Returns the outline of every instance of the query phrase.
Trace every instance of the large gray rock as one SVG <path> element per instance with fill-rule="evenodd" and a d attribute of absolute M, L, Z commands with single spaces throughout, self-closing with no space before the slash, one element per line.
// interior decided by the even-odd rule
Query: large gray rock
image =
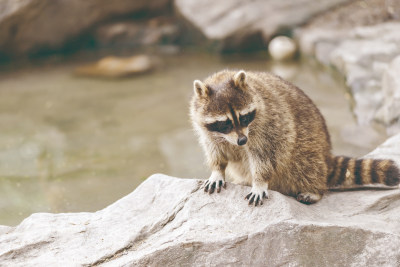
<path fill-rule="evenodd" d="M 392 59 L 400 54 L 400 22 L 394 23 L 384 23 L 373 26 L 363 27 L 359 27 L 349 32 L 348 36 L 339 44 L 334 48 L 330 54 L 330 63 L 346 76 L 346 82 L 353 94 L 354 99 L 356 103 L 354 110 L 360 123 L 368 123 L 375 119 L 380 119 L 378 115 L 379 110 L 389 99 L 384 99 L 384 93 L 382 89 L 382 81 L 384 72 L 392 67 L 390 64 Z M 391 90 L 400 90 L 400 88 L 394 88 Z"/>
<path fill-rule="evenodd" d="M 76 0 L 61 1 L 45 0 L 2 0 L 0 8 L 0 51 L 10 54 L 22 54 L 45 48 L 55 49 L 63 45 L 67 40 L 80 34 L 96 23 L 100 22 L 114 16 L 119 16 L 141 11 L 166 8 L 170 0 L 154 0 L 150 1 L 146 0 L 117 0 L 113 1 L 103 0 L 88 0 L 84 1 Z"/>
<path fill-rule="evenodd" d="M 201 1 L 191 0 L 175 0 L 175 5 L 176 9 L 185 19 L 196 27 L 204 34 L 206 38 L 217 42 L 221 50 L 230 50 L 240 47 L 244 49 L 253 45 L 258 36 L 261 35 L 264 41 L 268 41 L 274 35 L 280 31 L 290 29 L 304 23 L 315 15 L 331 8 L 339 4 L 351 1 L 352 0 L 322 0 L 318 1 L 308 0 L 284 1 L 278 0 L 258 0 L 254 1 L 246 0 L 234 0 L 230 1 L 218 0 L 205 0 Z"/>
<path fill-rule="evenodd" d="M 400 54 L 400 21 L 389 20 L 387 8 L 393 11 L 398 10 L 390 5 L 389 1 L 379 0 L 372 0 L 367 3 L 363 1 L 356 2 L 318 17 L 297 33 L 301 53 L 313 55 L 323 64 L 334 67 L 345 76 L 347 85 L 351 91 L 355 102 L 354 111 L 360 124 L 368 124 L 374 121 L 379 121 L 386 126 L 390 134 L 397 133 L 400 126 L 398 107 L 398 99 L 392 99 L 400 93 L 400 87 L 396 86 L 398 75 L 394 75 L 398 70 L 398 63 L 391 61 Z"/>
<path fill-rule="evenodd" d="M 400 259 L 400 190 L 333 192 L 326 194 L 319 203 L 307 206 L 277 192 L 270 191 L 270 198 L 260 207 L 250 207 L 244 199 L 250 188 L 231 184 L 219 194 L 207 195 L 201 189 L 201 180 L 191 179 L 178 179 L 159 174 L 149 178 L 132 193 L 104 209 L 94 213 L 33 214 L 16 227 L 0 226 L 0 263 L 4 266 L 70 266 L 91 265 L 114 266 L 220 266 L 224 265 L 239 266 L 398 266 Z M 368 156 L 378 158 L 389 157 L 400 163 L 400 134 L 390 139 Z"/>

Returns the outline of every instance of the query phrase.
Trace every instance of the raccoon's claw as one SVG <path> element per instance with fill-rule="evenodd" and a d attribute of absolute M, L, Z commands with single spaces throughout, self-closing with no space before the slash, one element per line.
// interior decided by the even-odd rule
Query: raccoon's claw
<path fill-rule="evenodd" d="M 226 182 L 222 180 L 213 180 L 210 179 L 206 180 L 203 186 L 204 188 L 204 192 L 209 192 L 207 193 L 212 194 L 215 190 L 216 188 L 217 193 L 220 193 L 222 187 L 225 188 L 226 188 Z"/>
<path fill-rule="evenodd" d="M 253 190 L 244 198 L 247 200 L 249 200 L 249 205 L 251 205 L 254 203 L 255 206 L 262 205 L 263 205 L 263 199 L 268 199 L 268 192 L 263 190 L 254 190 L 258 192 L 253 192 Z"/>

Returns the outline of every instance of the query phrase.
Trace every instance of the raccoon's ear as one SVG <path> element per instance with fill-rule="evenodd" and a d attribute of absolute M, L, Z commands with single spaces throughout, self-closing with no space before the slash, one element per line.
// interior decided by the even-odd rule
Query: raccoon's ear
<path fill-rule="evenodd" d="M 241 70 L 235 74 L 233 79 L 234 81 L 235 86 L 242 88 L 244 88 L 246 76 L 247 75 L 245 71 L 243 70 Z"/>
<path fill-rule="evenodd" d="M 195 94 L 199 97 L 205 97 L 209 96 L 211 92 L 210 91 L 201 81 L 197 80 L 195 80 L 193 84 L 194 84 L 194 90 Z"/>

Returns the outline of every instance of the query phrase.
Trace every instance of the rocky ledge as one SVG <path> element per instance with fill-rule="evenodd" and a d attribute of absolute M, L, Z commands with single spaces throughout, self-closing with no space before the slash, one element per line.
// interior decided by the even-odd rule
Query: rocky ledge
<path fill-rule="evenodd" d="M 377 121 L 385 125 L 389 134 L 400 132 L 400 78 L 398 74 L 400 70 L 400 1 L 376 0 L 364 1 L 358 0 L 320 15 L 315 18 L 306 26 L 297 31 L 301 53 L 315 56 L 320 63 L 337 68 L 343 75 L 355 101 L 354 112 L 360 124 L 367 124 L 373 121 Z"/>
<path fill-rule="evenodd" d="M 327 193 L 319 203 L 307 206 L 279 193 L 271 191 L 269 200 L 260 207 L 250 207 L 244 199 L 249 187 L 231 184 L 219 194 L 207 195 L 201 190 L 201 179 L 179 179 L 157 174 L 149 178 L 132 193 L 104 209 L 94 213 L 34 214 L 15 227 L 0 226 L 0 263 L 4 266 L 74 266 L 78 265 L 131 266 L 219 266 L 223 265 L 242 266 L 398 266 L 400 261 L 400 190 L 370 190 Z M 400 163 L 400 133 L 387 141 L 367 156 L 379 158 L 391 158 Z"/>

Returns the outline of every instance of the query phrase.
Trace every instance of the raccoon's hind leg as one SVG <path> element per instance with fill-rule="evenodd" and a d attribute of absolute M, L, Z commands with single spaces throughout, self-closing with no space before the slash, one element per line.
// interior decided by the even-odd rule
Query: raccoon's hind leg
<path fill-rule="evenodd" d="M 321 199 L 323 195 L 326 190 L 326 180 L 322 177 L 327 177 L 328 169 L 328 164 L 329 156 L 326 160 L 323 156 L 323 153 L 318 153 L 313 157 L 305 157 L 301 158 L 300 155 L 296 155 L 300 159 L 292 165 L 295 165 L 290 175 L 293 188 L 289 195 L 294 196 L 300 202 L 304 204 L 313 204 L 317 202 Z"/>
<path fill-rule="evenodd" d="M 302 203 L 305 204 L 313 204 L 317 202 L 322 198 L 322 194 L 312 193 L 307 192 L 305 193 L 299 193 L 297 196 L 297 200 Z"/>

